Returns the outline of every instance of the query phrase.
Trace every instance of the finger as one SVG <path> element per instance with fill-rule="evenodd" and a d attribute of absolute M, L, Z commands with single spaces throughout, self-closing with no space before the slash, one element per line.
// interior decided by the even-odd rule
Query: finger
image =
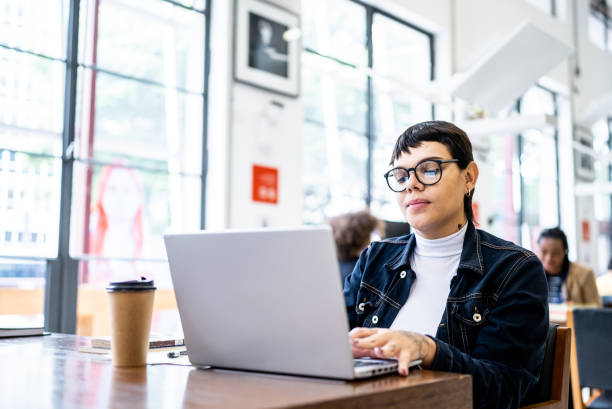
<path fill-rule="evenodd" d="M 388 341 L 390 337 L 394 334 L 390 331 L 382 332 L 384 331 L 379 331 L 369 336 L 358 338 L 353 338 L 352 341 L 353 345 L 362 348 L 370 348 L 381 347 L 385 345 Z"/>
<path fill-rule="evenodd" d="M 352 347 L 352 349 L 353 357 L 358 358 L 366 357 L 370 357 L 374 358 L 376 357 L 375 353 L 373 349 L 361 348 L 356 347 Z"/>
<path fill-rule="evenodd" d="M 409 373 L 409 364 L 413 359 L 411 351 L 405 349 L 403 350 L 402 350 L 397 358 L 398 362 L 398 370 L 399 374 L 403 376 L 407 376 Z"/>
<path fill-rule="evenodd" d="M 387 359 L 395 357 L 400 353 L 400 349 L 396 343 L 395 344 L 394 340 L 391 340 L 381 347 L 376 349 L 379 349 L 379 355 L 381 358 L 385 358 Z"/>
<path fill-rule="evenodd" d="M 352 329 L 349 333 L 349 337 L 353 339 L 354 338 L 361 338 L 369 336 L 375 334 L 379 329 L 366 328 L 362 327 L 357 327 Z"/>

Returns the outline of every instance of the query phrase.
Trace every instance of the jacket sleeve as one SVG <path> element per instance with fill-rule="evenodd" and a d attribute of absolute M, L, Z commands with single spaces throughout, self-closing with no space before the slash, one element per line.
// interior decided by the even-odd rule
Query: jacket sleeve
<path fill-rule="evenodd" d="M 544 353 L 547 331 L 549 325 L 548 318 L 547 287 L 545 275 L 540 262 L 533 254 L 522 260 L 506 278 L 499 291 L 499 300 L 489 312 L 487 321 L 479 333 L 471 354 L 465 353 L 443 341 L 433 338 L 438 348 L 430 369 L 471 374 L 473 378 L 473 396 L 475 408 L 517 408 L 531 386 L 537 382 Z"/>
<path fill-rule="evenodd" d="M 357 296 L 363 276 L 367 258 L 371 245 L 363 250 L 352 272 L 345 279 L 343 292 L 347 309 L 347 313 L 350 329 L 359 326 L 359 318 L 356 311 L 356 306 L 358 305 Z"/>
<path fill-rule="evenodd" d="M 601 299 L 597 287 L 596 282 L 595 275 L 592 269 L 588 269 L 585 274 L 584 280 L 581 287 L 584 303 L 587 304 L 592 304 L 601 307 L 602 305 Z"/>

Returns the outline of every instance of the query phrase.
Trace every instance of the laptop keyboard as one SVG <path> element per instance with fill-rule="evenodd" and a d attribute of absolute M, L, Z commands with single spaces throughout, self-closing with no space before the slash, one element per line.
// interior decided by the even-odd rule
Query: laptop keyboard
<path fill-rule="evenodd" d="M 373 359 L 354 359 L 354 368 L 372 365 L 382 365 L 394 363 L 396 362 L 391 360 Z"/>

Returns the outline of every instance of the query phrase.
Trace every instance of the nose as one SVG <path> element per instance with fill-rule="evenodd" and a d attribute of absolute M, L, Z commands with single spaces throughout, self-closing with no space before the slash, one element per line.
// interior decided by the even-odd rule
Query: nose
<path fill-rule="evenodd" d="M 417 178 L 416 175 L 416 170 L 413 169 L 408 172 L 408 179 L 406 182 L 406 191 L 411 192 L 409 191 L 416 190 L 423 190 L 424 186 Z"/>

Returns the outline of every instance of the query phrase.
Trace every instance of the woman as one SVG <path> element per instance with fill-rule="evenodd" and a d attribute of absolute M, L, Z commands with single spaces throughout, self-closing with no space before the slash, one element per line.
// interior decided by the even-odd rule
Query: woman
<path fill-rule="evenodd" d="M 543 356 L 548 324 L 547 284 L 541 263 L 532 252 L 474 228 L 471 202 L 479 170 L 473 159 L 471 144 L 466 134 L 451 123 L 430 120 L 410 127 L 397 139 L 390 164 L 394 167 L 385 176 L 407 221 L 415 231 L 411 235 L 374 242 L 363 252 L 345 284 L 344 294 L 349 318 L 354 356 L 397 358 L 401 375 L 408 375 L 407 362 L 420 358 L 424 368 L 472 374 L 474 407 L 518 407 L 531 386 L 537 381 Z"/>
<path fill-rule="evenodd" d="M 328 221 L 332 228 L 338 259 L 342 282 L 344 283 L 346 276 L 352 272 L 362 250 L 368 246 L 371 240 L 372 233 L 377 232 L 381 237 L 384 233 L 384 222 L 378 219 L 366 210 L 353 213 L 347 213 L 333 217 Z"/>
<path fill-rule="evenodd" d="M 538 255 L 545 270 L 548 283 L 549 303 L 560 303 L 565 302 L 579 304 L 589 304 L 601 307 L 601 300 L 599 295 L 594 272 L 590 268 L 574 262 L 570 262 L 568 256 L 568 242 L 565 234 L 559 227 L 542 230 L 538 238 Z"/>

